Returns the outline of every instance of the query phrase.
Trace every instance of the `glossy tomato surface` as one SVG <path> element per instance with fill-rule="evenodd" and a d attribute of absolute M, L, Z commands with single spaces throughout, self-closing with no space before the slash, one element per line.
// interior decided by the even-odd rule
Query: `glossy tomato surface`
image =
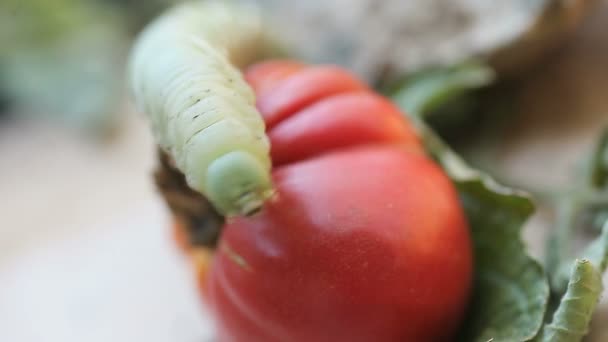
<path fill-rule="evenodd" d="M 472 276 L 472 248 L 467 224 L 453 185 L 440 168 L 425 155 L 412 126 L 389 101 L 373 93 L 352 75 L 336 67 L 312 67 L 289 61 L 276 61 L 253 67 L 246 77 L 258 94 L 258 107 L 266 119 L 272 147 L 273 173 L 277 194 L 257 215 L 229 220 L 225 225 L 209 270 L 200 274 L 201 286 L 216 318 L 219 342 L 397 341 L 403 342 L 449 341 L 457 329 L 467 308 Z"/>

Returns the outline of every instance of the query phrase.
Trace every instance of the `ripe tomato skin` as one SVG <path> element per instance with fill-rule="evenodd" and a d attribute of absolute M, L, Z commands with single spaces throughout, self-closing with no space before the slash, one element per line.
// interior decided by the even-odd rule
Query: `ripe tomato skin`
<path fill-rule="evenodd" d="M 306 65 L 297 61 L 289 60 L 271 60 L 269 61 L 261 62 L 249 67 L 245 75 L 245 78 L 247 82 L 258 96 L 272 89 L 283 80 L 303 69 L 307 66 Z"/>
<path fill-rule="evenodd" d="M 215 252 L 194 247 L 187 251 L 193 260 L 202 297 L 214 312 L 219 342 L 271 342 L 346 341 L 401 342 L 449 341 L 459 325 L 466 309 L 472 280 L 472 250 L 467 224 L 452 184 L 439 167 L 426 157 L 410 123 L 386 100 L 372 94 L 366 86 L 343 70 L 335 67 L 314 67 L 291 61 L 270 61 L 253 67 L 245 75 L 258 95 L 258 106 L 265 119 L 272 146 L 273 176 L 278 195 L 257 216 L 234 219 L 226 223 Z M 182 239 L 177 225 L 176 240 Z"/>
<path fill-rule="evenodd" d="M 418 149 L 422 149 L 415 131 L 410 125 L 405 125 L 402 115 L 396 106 L 384 98 L 369 91 L 363 91 L 338 94 L 322 99 L 290 116 L 272 128 L 268 133 L 271 143 L 271 158 L 275 166 L 308 158 L 335 149 L 360 145 L 383 144 L 398 144 Z"/>
<path fill-rule="evenodd" d="M 440 169 L 424 155 L 398 147 L 372 146 L 347 149 L 277 168 L 273 173 L 278 193 L 277 199 L 268 203 L 257 216 L 246 218 L 238 218 L 226 224 L 208 276 L 208 292 L 211 305 L 217 319 L 219 340 L 223 342 L 394 341 L 405 342 L 444 341 L 449 339 L 457 328 L 465 311 L 471 285 L 472 259 L 468 228 L 452 184 Z"/>
<path fill-rule="evenodd" d="M 357 79 L 352 75 L 341 68 L 333 66 L 311 66 L 290 74 L 280 82 L 274 84 L 269 91 L 265 91 L 260 93 L 256 93 L 257 97 L 256 104 L 261 113 L 268 128 L 272 128 L 276 124 L 303 108 L 325 97 L 341 93 L 368 90 L 367 85 Z M 251 76 L 251 71 L 246 74 Z"/>

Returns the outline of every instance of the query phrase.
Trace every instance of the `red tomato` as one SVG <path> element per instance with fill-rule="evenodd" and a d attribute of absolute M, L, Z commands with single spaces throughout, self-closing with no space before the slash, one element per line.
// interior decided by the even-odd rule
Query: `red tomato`
<path fill-rule="evenodd" d="M 305 65 L 297 61 L 285 60 L 271 60 L 273 61 L 262 62 L 250 67 L 245 76 L 246 80 L 253 89 L 256 94 L 261 94 L 273 88 L 277 83 L 306 67 Z"/>
<path fill-rule="evenodd" d="M 394 105 L 384 98 L 368 91 L 340 94 L 322 99 L 276 124 L 268 134 L 271 142 L 271 153 L 273 164 L 278 165 L 311 157 L 331 150 L 358 145 L 383 144 L 387 145 L 394 144 L 406 146 L 415 149 L 420 149 L 417 135 L 410 125 L 403 125 L 402 114 Z"/>
<path fill-rule="evenodd" d="M 323 98 L 328 96 L 346 92 L 368 90 L 367 86 L 350 74 L 340 68 L 332 66 L 316 67 L 304 68 L 300 72 L 294 73 L 280 82 L 280 84 L 276 84 L 268 91 L 257 93 L 257 106 L 263 116 L 267 126 L 271 128 L 280 121 L 293 114 L 297 111 Z M 251 75 L 248 79 L 252 79 Z"/>
<path fill-rule="evenodd" d="M 467 306 L 472 279 L 472 248 L 467 224 L 453 185 L 440 168 L 425 155 L 411 126 L 390 102 L 370 93 L 366 86 L 344 71 L 334 67 L 303 67 L 278 80 L 273 76 L 258 98 L 258 106 L 267 121 L 272 145 L 273 175 L 278 196 L 266 204 L 260 213 L 252 217 L 233 219 L 225 224 L 209 273 L 202 271 L 200 281 L 216 318 L 219 342 L 319 342 L 330 341 L 417 342 L 450 340 L 460 323 Z M 248 74 L 249 83 L 264 84 L 266 75 L 273 75 L 272 63 L 264 71 Z M 274 68 L 287 67 L 276 61 Z"/>

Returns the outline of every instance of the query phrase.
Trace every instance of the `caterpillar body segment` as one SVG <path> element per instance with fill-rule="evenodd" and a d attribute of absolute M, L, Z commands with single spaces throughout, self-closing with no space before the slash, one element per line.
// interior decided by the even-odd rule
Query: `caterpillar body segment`
<path fill-rule="evenodd" d="M 177 6 L 154 21 L 141 33 L 133 49 L 130 62 L 130 79 L 133 96 L 138 109 L 148 115 L 156 141 L 172 158 L 177 168 L 185 174 L 189 186 L 205 195 L 218 211 L 227 216 L 248 214 L 256 211 L 273 192 L 270 175 L 271 164 L 268 141 L 263 120 L 255 107 L 255 96 L 239 69 L 251 63 L 268 52 L 268 37 L 264 31 L 259 13 L 254 7 L 218 1 L 198 1 Z"/>

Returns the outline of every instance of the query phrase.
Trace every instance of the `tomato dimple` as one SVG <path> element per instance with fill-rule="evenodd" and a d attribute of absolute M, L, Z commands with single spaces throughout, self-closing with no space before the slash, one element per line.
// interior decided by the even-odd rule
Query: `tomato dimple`
<path fill-rule="evenodd" d="M 326 97 L 287 118 L 269 130 L 268 135 L 271 142 L 271 153 L 273 164 L 277 166 L 315 156 L 332 150 L 359 145 L 381 144 L 388 145 L 397 144 L 422 151 L 417 135 L 412 126 L 404 124 L 405 120 L 399 110 L 389 101 L 368 91 L 361 91 L 339 94 Z"/>
<path fill-rule="evenodd" d="M 288 77 L 280 82 L 269 91 L 257 94 L 257 106 L 265 120 L 267 127 L 271 128 L 279 122 L 290 116 L 299 110 L 325 97 L 340 93 L 366 90 L 369 88 L 366 85 L 341 68 L 333 66 L 316 66 L 304 69 Z"/>

